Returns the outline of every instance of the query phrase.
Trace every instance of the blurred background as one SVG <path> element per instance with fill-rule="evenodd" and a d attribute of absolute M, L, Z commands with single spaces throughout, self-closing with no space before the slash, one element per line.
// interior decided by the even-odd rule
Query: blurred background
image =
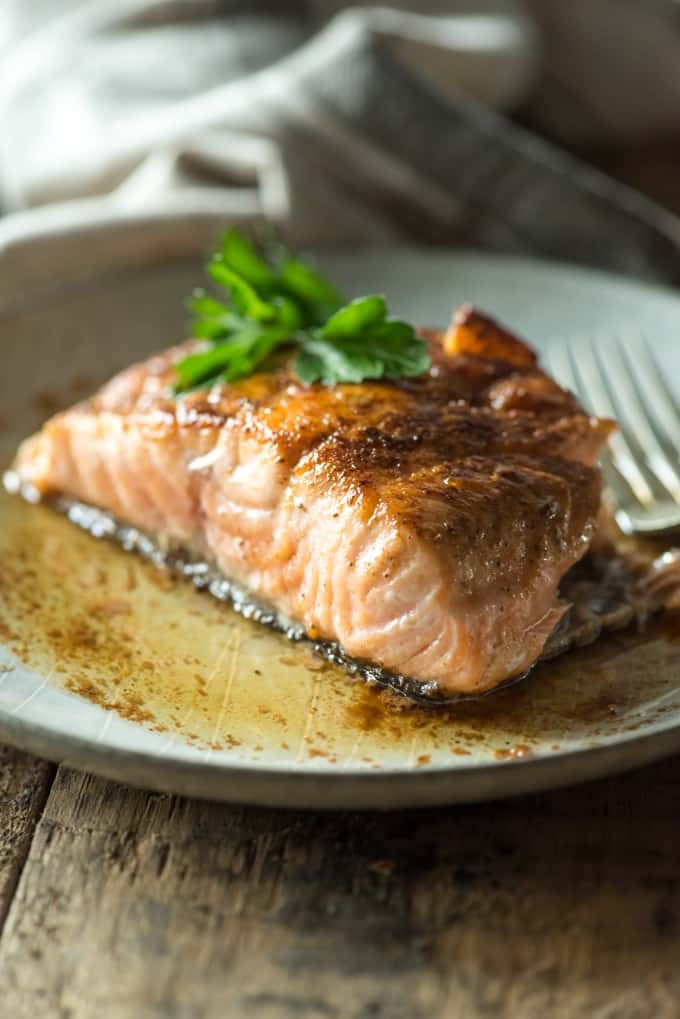
<path fill-rule="evenodd" d="M 371 241 L 405 237 L 431 243 L 462 243 L 507 250 L 528 250 L 603 263 L 623 270 L 644 271 L 649 261 L 619 242 L 626 230 L 621 210 L 679 244 L 676 221 L 590 170 L 593 166 L 677 213 L 680 209 L 680 4 L 675 0 L 444 0 L 435 3 L 347 4 L 329 0 L 4 0 L 0 6 L 0 207 L 4 213 L 51 207 L 61 217 L 183 216 L 273 220 L 297 241 Z M 608 225 L 602 253 L 600 224 Z"/>

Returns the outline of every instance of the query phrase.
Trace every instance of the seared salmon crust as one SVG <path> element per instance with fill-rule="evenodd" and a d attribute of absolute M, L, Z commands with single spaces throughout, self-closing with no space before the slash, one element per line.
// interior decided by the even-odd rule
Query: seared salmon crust
<path fill-rule="evenodd" d="M 302 385 L 287 367 L 177 398 L 171 395 L 174 363 L 198 342 L 190 341 L 121 372 L 89 400 L 55 416 L 20 448 L 14 467 L 22 482 L 42 494 L 59 493 L 96 505 L 164 542 L 180 546 L 213 562 L 223 573 L 315 637 L 338 642 L 348 654 L 419 681 L 436 682 L 443 693 L 480 693 L 530 668 L 565 610 L 557 591 L 562 576 L 584 554 L 593 535 L 600 502 L 600 478 L 595 462 L 612 424 L 586 415 L 575 399 L 541 371 L 531 348 L 480 314 L 465 307 L 447 331 L 421 330 L 431 347 L 432 367 L 426 376 L 330 387 Z"/>

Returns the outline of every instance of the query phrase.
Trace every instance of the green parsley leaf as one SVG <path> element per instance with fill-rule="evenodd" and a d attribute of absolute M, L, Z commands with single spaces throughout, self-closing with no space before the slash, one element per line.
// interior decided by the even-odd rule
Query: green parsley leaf
<path fill-rule="evenodd" d="M 292 363 L 295 374 L 303 383 L 357 383 L 367 379 L 396 378 L 421 374 L 429 369 L 430 361 L 426 343 L 418 338 L 411 324 L 388 317 L 385 298 L 376 294 L 344 303 L 335 288 L 312 267 L 278 245 L 267 260 L 236 228 L 226 232 L 219 248 L 207 267 L 213 280 L 228 291 L 225 302 L 197 290 L 188 303 L 194 315 L 193 333 L 207 344 L 176 364 L 175 394 L 208 387 L 216 382 L 232 382 L 258 371 L 270 370 L 292 351 L 298 351 Z"/>
<path fill-rule="evenodd" d="M 378 301 L 384 303 L 383 298 L 365 298 L 341 310 L 320 332 L 319 337 L 301 338 L 301 351 L 295 363 L 295 372 L 301 380 L 307 383 L 319 381 L 329 384 L 341 382 L 358 382 L 365 379 L 396 378 L 421 374 L 429 369 L 430 360 L 426 344 L 417 338 L 413 327 L 399 319 L 380 321 Z"/>
<path fill-rule="evenodd" d="M 229 266 L 255 287 L 262 288 L 266 291 L 270 291 L 276 285 L 276 274 L 257 253 L 253 246 L 242 233 L 235 228 L 231 228 L 223 236 L 220 247 L 220 254 L 225 264 Z"/>
<path fill-rule="evenodd" d="M 290 294 L 311 304 L 332 309 L 339 308 L 342 303 L 342 299 L 337 291 L 328 283 L 311 267 L 294 258 L 289 258 L 282 263 L 280 270 L 280 278 Z"/>
<path fill-rule="evenodd" d="M 381 296 L 369 296 L 356 299 L 338 310 L 331 316 L 323 327 L 322 334 L 325 339 L 331 342 L 353 337 L 363 336 L 374 327 L 385 321 L 387 311 L 385 298 Z"/>
<path fill-rule="evenodd" d="M 225 338 L 242 328 L 246 322 L 244 318 L 222 304 L 201 290 L 197 290 L 188 302 L 188 306 L 195 316 L 192 327 L 193 335 L 198 338 L 204 338 L 216 340 Z"/>
<path fill-rule="evenodd" d="M 216 254 L 208 265 L 208 272 L 215 281 L 229 288 L 231 292 L 232 301 L 238 313 L 246 317 L 260 321 L 272 320 L 275 316 L 275 312 L 271 302 L 264 300 L 252 284 L 236 270 L 225 263 L 221 254 Z"/>
<path fill-rule="evenodd" d="M 320 381 L 331 385 L 342 382 L 357 383 L 367 379 L 373 379 L 381 377 L 383 371 L 381 361 L 366 351 L 351 352 L 320 339 L 306 339 L 303 343 L 294 363 L 294 369 L 301 381 L 308 383 Z"/>

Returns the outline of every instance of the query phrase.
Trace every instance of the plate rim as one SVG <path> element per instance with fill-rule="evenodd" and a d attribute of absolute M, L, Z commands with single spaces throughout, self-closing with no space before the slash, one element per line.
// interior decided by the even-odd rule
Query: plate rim
<path fill-rule="evenodd" d="M 15 212 L 0 220 L 0 264 L 19 255 L 19 276 L 25 256 L 21 249 L 65 242 L 76 248 L 83 268 L 75 273 L 65 273 L 66 266 L 60 266 L 61 282 L 56 281 L 54 263 L 50 259 L 47 285 L 37 288 L 37 296 L 59 293 L 91 283 L 108 274 L 123 275 L 154 266 L 202 259 L 215 237 L 233 219 L 209 209 L 188 210 L 184 212 L 157 210 L 147 213 L 115 208 L 101 202 L 87 200 Z M 436 260 L 454 257 L 509 264 L 552 274 L 566 271 L 580 282 L 592 282 L 619 287 L 624 284 L 633 290 L 668 299 L 680 306 L 680 292 L 668 284 L 571 260 L 539 255 L 497 251 L 465 245 L 444 246 L 380 242 L 351 247 L 341 244 L 302 244 L 302 249 L 319 256 L 356 258 L 371 257 L 417 256 Z M 167 231 L 167 237 L 148 237 L 133 253 L 126 249 L 124 262 L 115 257 L 94 270 L 85 241 L 94 235 L 110 232 L 112 236 L 123 235 L 126 230 L 143 237 L 147 228 Z M 25 297 L 4 297 L 0 284 L 0 316 L 35 300 L 36 290 L 29 286 Z M 172 230 L 182 230 L 182 247 L 168 244 Z M 16 279 L 7 290 L 16 295 Z"/>
<path fill-rule="evenodd" d="M 291 809 L 352 810 L 375 810 L 412 809 L 513 798 L 604 778 L 648 764 L 680 751 L 680 723 L 670 724 L 652 732 L 628 734 L 606 745 L 508 761 L 503 760 L 472 766 L 422 768 L 400 771 L 376 770 L 330 771 L 306 768 L 281 770 L 237 762 L 219 765 L 203 762 L 99 743 L 0 711 L 0 740 L 62 765 L 121 783 L 166 794 L 192 797 L 219 802 Z M 494 778 L 502 774 L 504 779 L 497 789 Z M 627 750 L 635 749 L 634 760 L 629 760 Z"/>

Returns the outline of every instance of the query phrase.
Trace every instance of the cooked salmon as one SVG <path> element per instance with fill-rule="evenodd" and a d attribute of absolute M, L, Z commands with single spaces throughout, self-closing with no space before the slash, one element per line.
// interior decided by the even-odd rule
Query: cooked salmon
<path fill-rule="evenodd" d="M 63 493 L 104 509 L 165 543 L 206 558 L 260 601 L 302 625 L 311 637 L 336 641 L 348 655 L 436 687 L 444 694 L 483 692 L 531 667 L 566 609 L 558 593 L 561 577 L 586 551 L 594 533 L 600 500 L 600 476 L 594 464 L 613 424 L 587 415 L 574 398 L 541 370 L 530 347 L 471 308 L 463 308 L 447 331 L 421 330 L 430 347 L 433 367 L 421 377 L 330 386 L 301 384 L 287 367 L 176 398 L 170 393 L 175 363 L 198 343 L 192 340 L 121 372 L 89 400 L 59 414 L 20 447 L 14 468 L 23 484 L 42 494 Z"/>

